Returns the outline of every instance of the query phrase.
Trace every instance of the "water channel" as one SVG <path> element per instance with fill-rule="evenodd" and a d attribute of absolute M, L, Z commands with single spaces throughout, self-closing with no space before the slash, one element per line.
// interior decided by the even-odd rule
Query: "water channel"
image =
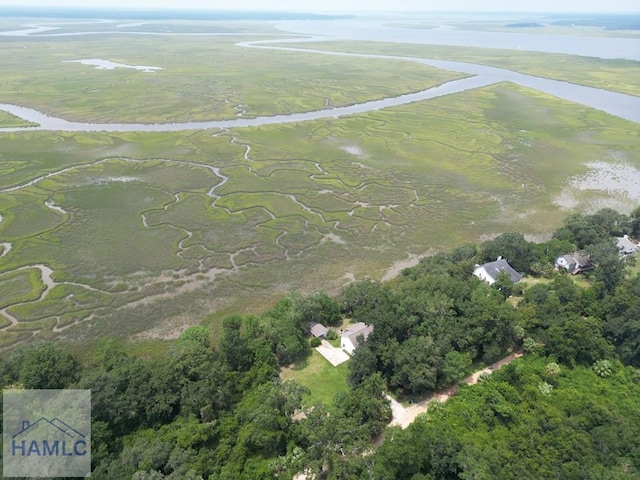
<path fill-rule="evenodd" d="M 38 125 L 30 127 L 16 127 L 0 128 L 0 132 L 32 131 L 37 130 L 54 130 L 72 132 L 107 132 L 130 131 L 163 132 L 256 126 L 300 122 L 362 113 L 457 93 L 502 82 L 510 82 L 547 93 L 556 97 L 594 108 L 624 119 L 640 123 L 640 97 L 575 84 L 567 82 L 537 77 L 499 68 L 469 63 L 399 56 L 346 53 L 273 45 L 279 43 L 300 42 L 299 38 L 237 43 L 237 47 L 301 51 L 315 54 L 411 61 L 443 69 L 465 73 L 474 76 L 448 82 L 436 87 L 414 93 L 341 107 L 323 109 L 304 113 L 212 121 L 154 124 L 132 123 L 99 123 L 73 122 L 47 115 L 34 109 L 8 104 L 0 104 L 0 109 Z M 360 22 L 360 29 L 352 30 L 342 27 L 342 33 L 329 29 L 332 36 L 312 39 L 336 40 L 341 38 L 370 39 L 375 22 L 364 27 L 365 22 Z M 314 25 L 323 25 L 326 31 L 327 22 L 287 22 L 279 27 L 307 33 L 316 33 Z M 378 25 L 385 33 L 380 39 L 390 41 L 394 38 L 403 38 L 398 31 L 405 34 L 408 29 L 388 28 Z M 14 32 L 18 36 L 29 36 L 28 30 Z M 633 39 L 621 39 L 626 41 L 625 45 L 632 45 Z M 33 26 L 33 31 L 42 32 L 42 27 Z M 386 31 L 397 32 L 395 37 Z M 37 38 L 49 36 L 40 33 Z M 3 32 L 3 35 L 11 35 L 12 32 Z M 481 35 L 488 32 L 473 32 Z M 417 32 L 424 36 L 425 31 Z M 412 38 L 418 35 L 413 31 Z"/>
<path fill-rule="evenodd" d="M 456 27 L 447 22 L 435 28 L 415 28 L 416 20 L 428 23 L 433 23 L 442 21 L 434 17 L 417 15 L 416 17 L 387 20 L 374 19 L 330 20 L 293 20 L 279 23 L 277 27 L 283 31 L 307 35 L 320 35 L 339 40 L 350 40 L 475 47 L 508 50 L 514 50 L 566 54 L 609 59 L 623 59 L 640 61 L 640 39 L 619 37 L 571 35 L 554 35 L 538 33 L 527 33 L 527 29 L 517 32 L 483 31 Z M 477 19 L 470 17 L 465 19 L 458 19 L 457 22 L 473 24 Z M 402 23 L 414 28 L 401 28 Z"/>

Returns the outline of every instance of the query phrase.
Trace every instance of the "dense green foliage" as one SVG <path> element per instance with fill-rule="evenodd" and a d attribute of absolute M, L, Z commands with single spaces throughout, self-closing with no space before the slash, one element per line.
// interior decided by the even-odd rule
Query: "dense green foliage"
<path fill-rule="evenodd" d="M 262 315 L 229 316 L 223 323 L 222 337 L 214 349 L 207 328 L 195 326 L 185 331 L 164 356 L 145 360 L 126 354 L 118 343 L 106 340 L 90 364 L 82 366 L 71 354 L 50 342 L 18 348 L 0 362 L 2 387 L 53 388 L 86 388 L 92 390 L 93 479 L 260 479 L 289 478 L 302 471 L 326 479 L 456 479 L 637 478 L 640 474 L 640 323 L 640 274 L 631 275 L 618 255 L 603 255 L 582 286 L 565 272 L 547 272 L 530 287 L 513 286 L 504 281 L 490 286 L 470 275 L 475 263 L 502 253 L 528 258 L 521 268 L 548 261 L 563 250 L 607 244 L 609 236 L 634 232 L 639 210 L 629 217 L 604 211 L 588 216 L 570 216 L 555 238 L 544 244 L 531 244 L 518 234 L 504 234 L 479 246 L 465 245 L 449 253 L 430 256 L 389 283 L 366 280 L 353 283 L 335 301 L 323 292 L 308 296 L 290 294 Z M 325 404 L 307 404 L 305 386 L 281 379 L 279 369 L 310 354 L 309 321 L 338 325 L 343 316 L 375 325 L 372 335 L 358 347 L 349 363 L 349 389 Z M 518 349 L 525 350 L 526 358 L 512 362 L 474 386 L 461 386 L 458 396 L 445 405 L 434 404 L 406 430 L 387 426 L 393 416 L 385 391 L 417 396 L 453 384 L 476 367 Z M 598 270 L 615 268 L 622 272 L 608 285 Z M 376 450 L 373 439 L 384 432 L 384 442 Z"/>
<path fill-rule="evenodd" d="M 437 255 L 423 260 L 419 266 L 407 271 L 400 281 L 390 284 L 381 284 L 369 281 L 355 283 L 346 289 L 350 314 L 359 320 L 374 325 L 374 330 L 365 344 L 358 348 L 350 365 L 349 383 L 356 385 L 375 371 L 380 371 L 391 387 L 409 393 L 421 393 L 447 386 L 462 378 L 473 360 L 491 361 L 517 344 L 518 334 L 513 318 L 515 314 L 513 306 L 506 302 L 501 292 L 476 279 L 470 279 L 469 262 L 453 263 L 444 255 Z M 360 301 L 354 301 L 355 291 L 360 291 Z"/>
<path fill-rule="evenodd" d="M 441 367 L 454 352 L 480 359 L 494 348 L 520 346 L 532 356 L 509 365 L 474 387 L 466 387 L 444 408 L 433 409 L 406 430 L 390 429 L 374 459 L 372 476 L 360 477 L 382 479 L 637 478 L 640 474 L 640 449 L 638 445 L 640 410 L 636 401 L 640 392 L 640 275 L 626 277 L 625 261 L 620 258 L 611 237 L 632 233 L 639 211 L 628 217 L 607 209 L 592 215 L 571 215 L 549 243 L 533 245 L 517 234 L 505 234 L 482 245 L 479 252 L 470 246 L 424 260 L 418 267 L 407 270 L 396 283 L 378 287 L 407 301 L 406 293 L 416 281 L 426 282 L 421 300 L 413 298 L 413 304 L 428 305 L 428 315 L 423 315 L 403 343 L 394 345 L 398 352 L 409 343 L 417 360 L 411 369 L 400 370 L 411 373 L 410 381 L 438 361 Z M 519 267 L 531 271 L 531 265 L 544 259 L 539 254 L 554 255 L 580 249 L 596 260 L 589 288 L 580 287 L 562 271 L 526 290 L 520 302 L 502 302 L 494 289 L 465 279 L 459 271 L 477 259 L 490 260 L 497 254 L 518 254 L 530 261 Z M 379 347 L 399 338 L 391 335 L 384 337 L 374 336 L 356 355 L 351 364 L 351 381 L 366 377 L 366 367 L 385 371 L 384 355 L 377 354 Z M 452 309 L 445 330 L 437 330 L 439 317 L 447 310 L 434 308 L 438 303 Z M 477 330 L 487 336 L 472 337 L 475 319 L 483 319 L 493 319 Z M 429 331 L 435 340 L 424 342 L 416 350 L 420 331 Z M 450 341 L 463 332 L 474 340 L 466 345 Z M 405 313 L 396 318 L 396 332 L 401 331 L 403 320 L 411 317 Z M 472 298 L 472 308 L 462 309 L 465 298 Z M 434 342 L 442 347 L 430 356 Z M 399 373 L 391 371 L 390 385 Z M 455 290 L 446 285 L 461 281 Z"/>
<path fill-rule="evenodd" d="M 434 410 L 404 430 L 395 429 L 387 431 L 387 439 L 377 453 L 373 478 L 380 479 L 539 479 L 583 479 L 590 478 L 631 479 L 640 476 L 640 410 L 637 399 L 640 394 L 640 378 L 636 369 L 616 365 L 614 374 L 607 378 L 600 378 L 590 369 L 585 367 L 569 368 L 561 367 L 558 373 L 548 372 L 549 358 L 533 357 L 510 364 L 475 386 L 461 388 L 459 395 L 446 404 L 446 408 Z"/>
<path fill-rule="evenodd" d="M 229 317 L 225 321 L 220 345 L 214 350 L 210 343 L 210 333 L 202 327 L 193 327 L 185 331 L 164 357 L 146 360 L 127 355 L 114 341 L 105 342 L 95 360 L 82 370 L 73 355 L 49 342 L 21 348 L 0 364 L 2 386 L 19 385 L 29 388 L 82 388 L 92 390 L 92 478 L 181 479 L 254 479 L 292 476 L 305 468 L 319 472 L 323 466 L 337 464 L 347 451 L 355 457 L 371 446 L 371 438 L 382 431 L 392 418 L 389 403 L 383 395 L 384 382 L 379 374 L 369 377 L 357 388 L 336 398 L 332 406 L 310 405 L 303 408 L 302 399 L 306 389 L 293 382 L 279 380 L 279 367 L 308 354 L 308 323 L 310 319 L 331 323 L 340 318 L 337 304 L 323 292 L 307 297 L 293 294 L 283 299 L 262 316 Z M 301 415 L 297 422 L 292 419 L 297 410 Z"/>
<path fill-rule="evenodd" d="M 614 344 L 626 361 L 637 365 L 638 343 L 635 333 L 638 304 L 638 278 L 624 282 L 625 262 L 620 258 L 612 236 L 630 233 L 633 218 L 607 209 L 592 215 L 572 214 L 550 242 L 538 244 L 526 241 L 520 233 L 505 233 L 482 244 L 479 250 L 474 245 L 465 245 L 447 254 L 439 254 L 423 259 L 418 266 L 404 270 L 402 277 L 393 282 L 382 284 L 369 280 L 357 282 L 346 288 L 342 296 L 345 313 L 376 327 L 364 346 L 358 349 L 350 366 L 349 382 L 354 386 L 374 372 L 379 371 L 392 389 L 411 394 L 420 394 L 450 385 L 464 376 L 472 362 L 488 362 L 511 350 L 524 347 L 525 339 L 535 348 L 536 342 L 544 346 L 546 351 L 568 364 L 589 364 L 612 355 Z M 505 257 L 519 271 L 542 273 L 553 280 L 530 287 L 517 307 L 507 298 L 521 289 L 503 275 L 492 287 L 479 280 L 468 278 L 474 264 Z M 597 267 L 593 270 L 594 288 L 581 289 L 566 275 L 553 273 L 551 266 L 556 256 L 580 249 L 591 255 Z M 620 317 L 613 313 L 622 310 Z"/>

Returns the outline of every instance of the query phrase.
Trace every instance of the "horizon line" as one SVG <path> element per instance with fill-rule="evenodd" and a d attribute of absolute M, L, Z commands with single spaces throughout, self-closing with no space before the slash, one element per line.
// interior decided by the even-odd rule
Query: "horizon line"
<path fill-rule="evenodd" d="M 243 12 L 266 13 L 304 13 L 323 14 L 327 15 L 361 13 L 438 13 L 457 14 L 461 13 L 472 14 L 494 14 L 498 13 L 517 14 L 534 14 L 538 15 L 549 14 L 594 14 L 617 15 L 640 15 L 640 9 L 636 11 L 584 10 L 509 10 L 493 9 L 475 10 L 471 9 L 443 10 L 409 9 L 404 10 L 390 9 L 376 9 L 366 10 L 362 9 L 348 10 L 312 10 L 281 8 L 266 9 L 260 8 L 245 8 L 233 9 L 229 8 L 185 7 L 169 7 L 159 6 L 155 7 L 117 6 L 84 6 L 80 7 L 71 5 L 28 5 L 13 4 L 9 5 L 0 5 L 0 10 L 9 8 L 31 10 L 31 9 L 44 10 L 73 9 L 77 11 L 143 11 L 147 12 L 162 11 L 187 11 L 239 13 Z"/>

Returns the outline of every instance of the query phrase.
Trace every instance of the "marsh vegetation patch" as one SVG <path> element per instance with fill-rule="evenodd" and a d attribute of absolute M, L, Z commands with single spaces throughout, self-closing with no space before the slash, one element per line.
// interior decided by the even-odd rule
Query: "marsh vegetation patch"
<path fill-rule="evenodd" d="M 209 313 L 259 311 L 289 290 L 334 292 L 344 284 L 367 275 L 380 278 L 414 262 L 425 253 L 478 239 L 483 233 L 519 230 L 531 235 L 543 235 L 559 225 L 565 215 L 554 201 L 567 187 L 567 179 L 586 174 L 584 165 L 618 154 L 629 165 L 640 168 L 640 145 L 631 123 L 512 84 L 499 84 L 455 95 L 337 119 L 229 130 L 164 133 L 95 133 L 23 132 L 0 136 L 0 242 L 4 244 L 0 274 L 14 274 L 36 264 L 51 270 L 30 269 L 33 285 L 25 302 L 0 290 L 0 305 L 4 304 L 3 346 L 29 338 L 58 336 L 86 342 L 105 335 L 166 337 Z M 398 62 L 370 61 L 351 71 L 350 86 L 399 76 Z M 133 112 L 141 101 L 164 119 L 175 113 L 173 103 L 159 102 L 154 95 L 129 102 L 127 112 Z M 323 107 L 329 83 L 312 84 L 308 78 L 290 80 L 304 82 Z M 211 47 L 226 60 L 235 47 L 214 40 Z M 262 101 L 268 103 L 290 79 L 279 78 Z M 348 100 L 356 101 L 372 93 L 365 88 Z M 574 209 L 588 208 L 587 198 L 578 198 Z M 11 288 L 28 288 L 23 274 Z M 306 55 L 277 57 L 287 64 Z M 317 71 L 340 67 L 334 63 L 321 63 Z M 256 76 L 255 81 L 271 78 L 268 69 Z M 579 135 L 588 135 L 589 144 L 574 141 Z M 155 82 L 165 71 L 149 76 L 139 75 Z M 601 195 L 615 199 L 616 193 L 606 190 Z M 117 69 L 109 75 L 130 75 Z M 89 118 L 99 102 L 85 112 Z M 190 110 L 189 99 L 179 107 Z M 368 77 L 372 68 L 378 77 Z"/>
<path fill-rule="evenodd" d="M 13 39 L 0 49 L 3 83 L 1 103 L 22 105 L 65 120 L 96 123 L 171 123 L 258 117 L 311 111 L 350 105 L 418 91 L 464 76 L 407 61 L 358 58 L 344 58 L 295 52 L 260 50 L 240 47 L 233 44 L 248 39 L 240 34 L 220 37 L 174 36 L 106 36 L 51 38 L 37 42 L 32 39 Z M 109 72 L 63 62 L 79 62 L 102 69 L 107 67 Z M 0 112 L 0 126 L 4 126 Z"/>
<path fill-rule="evenodd" d="M 539 77 L 555 79 L 633 95 L 640 96 L 640 84 L 635 80 L 640 70 L 640 62 L 631 60 L 606 59 L 584 56 L 489 48 L 430 45 L 419 45 L 370 42 L 338 42 L 332 42 L 291 44 L 296 47 L 358 53 L 392 55 L 403 55 L 416 57 L 467 62 L 498 67 Z"/>

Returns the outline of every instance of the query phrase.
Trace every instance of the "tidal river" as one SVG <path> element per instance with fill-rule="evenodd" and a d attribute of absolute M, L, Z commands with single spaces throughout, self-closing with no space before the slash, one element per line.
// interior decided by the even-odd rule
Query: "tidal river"
<path fill-rule="evenodd" d="M 438 45 L 460 46 L 566 54 L 609 59 L 623 59 L 640 61 L 640 40 L 636 38 L 568 35 L 555 35 L 536 33 L 527 33 L 526 28 L 519 32 L 504 32 L 475 30 L 455 27 L 446 23 L 434 28 L 415 28 L 415 19 L 431 23 L 438 21 L 431 16 L 399 19 L 393 21 L 374 19 L 328 20 L 304 20 L 286 21 L 278 24 L 278 28 L 288 32 L 309 35 L 320 35 L 334 39 Z M 477 18 L 470 17 L 456 20 L 473 25 Z M 414 28 L 401 28 L 403 22 L 408 27 L 413 24 Z"/>
<path fill-rule="evenodd" d="M 499 68 L 467 63 L 410 57 L 345 53 L 280 46 L 272 44 L 302 41 L 298 39 L 240 42 L 237 47 L 303 51 L 310 54 L 405 60 L 472 75 L 472 77 L 451 81 L 436 87 L 414 93 L 342 107 L 324 109 L 303 113 L 213 121 L 153 124 L 131 123 L 93 123 L 73 122 L 50 116 L 36 110 L 16 105 L 0 104 L 0 109 L 38 125 L 31 127 L 0 128 L 0 132 L 51 130 L 74 132 L 101 132 L 134 131 L 163 132 L 257 126 L 290 123 L 328 118 L 336 118 L 439 97 L 506 81 L 541 91 L 560 98 L 585 105 L 640 124 L 640 97 L 549 79 L 537 77 Z M 312 40 L 345 38 L 332 31 L 332 37 L 315 38 Z M 367 29 L 367 35 L 362 34 L 363 39 L 372 34 Z M 15 33 L 25 37 L 25 30 Z M 384 39 L 391 42 L 387 35 Z M 347 38 L 354 38 L 352 33 Z M 2 32 L 6 35 L 12 32 Z"/>

